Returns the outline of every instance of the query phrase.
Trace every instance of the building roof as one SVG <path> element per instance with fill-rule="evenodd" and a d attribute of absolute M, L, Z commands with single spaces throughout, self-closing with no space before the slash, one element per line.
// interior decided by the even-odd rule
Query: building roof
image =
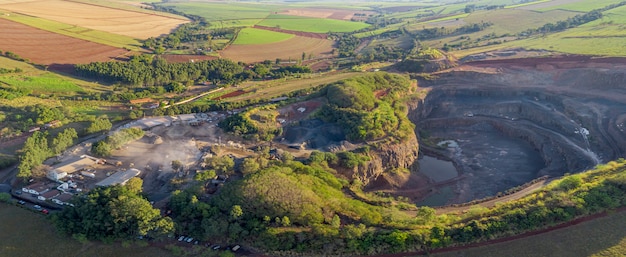
<path fill-rule="evenodd" d="M 195 114 L 180 114 L 179 116 L 178 114 L 178 119 L 182 121 L 190 121 L 196 119 Z"/>
<path fill-rule="evenodd" d="M 64 193 L 59 195 L 55 197 L 53 198 L 56 199 L 62 202 L 67 202 L 74 196 L 71 194 Z"/>
<path fill-rule="evenodd" d="M 138 169 L 137 169 L 132 168 L 125 171 L 117 172 L 113 174 L 105 179 L 97 183 L 96 182 L 96 186 L 110 186 L 120 184 L 125 184 L 127 181 L 141 173 Z"/>
<path fill-rule="evenodd" d="M 88 166 L 92 165 L 96 163 L 96 161 L 90 158 L 84 157 L 86 158 L 83 158 L 73 159 L 67 162 L 65 162 L 54 168 L 53 170 L 58 173 L 65 172 L 69 174 L 75 172 Z"/>
<path fill-rule="evenodd" d="M 51 198 L 60 194 L 60 191 L 59 191 L 55 189 L 48 191 L 42 194 L 41 196 L 45 198 Z"/>
<path fill-rule="evenodd" d="M 24 188 L 31 189 L 37 188 L 45 185 L 44 184 L 43 182 L 42 182 L 36 182 L 38 183 L 34 183 L 27 186 Z"/>

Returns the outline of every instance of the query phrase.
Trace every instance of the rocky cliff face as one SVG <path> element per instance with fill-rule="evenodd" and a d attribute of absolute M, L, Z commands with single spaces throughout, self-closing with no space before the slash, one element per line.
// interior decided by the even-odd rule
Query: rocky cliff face
<path fill-rule="evenodd" d="M 364 164 L 351 170 L 344 171 L 345 175 L 352 178 L 360 180 L 363 185 L 367 185 L 371 182 L 375 180 L 384 173 L 399 168 L 404 169 L 408 169 L 417 161 L 419 150 L 419 142 L 413 130 L 407 139 L 401 142 L 387 143 L 379 143 L 377 147 L 372 147 L 368 154 L 370 160 Z M 408 111 L 407 115 L 413 113 L 419 104 L 415 101 L 408 103 Z"/>
<path fill-rule="evenodd" d="M 384 173 L 394 169 L 401 168 L 407 169 L 414 164 L 418 157 L 419 147 L 418 140 L 413 132 L 407 140 L 398 143 L 384 144 L 375 149 L 370 150 L 369 154 L 370 160 L 363 165 L 356 167 L 352 170 L 352 177 L 361 181 L 364 186 L 375 180 Z"/>

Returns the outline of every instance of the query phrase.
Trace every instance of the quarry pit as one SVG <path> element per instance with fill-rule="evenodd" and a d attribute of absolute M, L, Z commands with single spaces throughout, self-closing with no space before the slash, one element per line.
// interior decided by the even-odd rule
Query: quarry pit
<path fill-rule="evenodd" d="M 408 183 L 394 191 L 385 190 L 391 194 L 409 197 L 420 205 L 436 206 L 466 202 L 495 195 L 543 176 L 556 177 L 569 173 L 577 173 L 606 162 L 626 156 L 626 60 L 618 58 L 569 57 L 498 60 L 467 63 L 456 68 L 435 74 L 435 79 L 420 81 L 420 87 L 430 87 L 430 93 L 409 114 L 410 119 L 414 122 L 420 145 L 420 159 L 413 169 L 411 181 L 427 180 L 429 190 L 410 190 L 416 183 Z"/>

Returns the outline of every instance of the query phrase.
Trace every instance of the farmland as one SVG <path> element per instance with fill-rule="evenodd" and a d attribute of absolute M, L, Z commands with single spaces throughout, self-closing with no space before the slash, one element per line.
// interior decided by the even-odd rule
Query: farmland
<path fill-rule="evenodd" d="M 158 248 L 145 246 L 145 243 L 133 243 L 127 244 L 123 247 L 121 243 L 117 242 L 109 244 L 86 242 L 88 243 L 82 244 L 71 238 L 64 237 L 59 235 L 52 226 L 49 219 L 42 215 L 32 211 L 8 205 L 4 203 L 0 203 L 0 218 L 2 221 L 2 232 L 0 235 L 0 250 L 3 256 L 25 257 L 36 256 L 66 256 L 69 252 L 73 256 L 158 256 L 173 256 L 169 252 Z"/>
<path fill-rule="evenodd" d="M 544 8 L 536 9 L 539 11 L 547 11 L 557 9 L 572 11 L 581 12 L 585 12 L 604 7 L 611 4 L 616 4 L 622 2 L 622 0 L 605 0 L 601 1 L 591 0 L 580 0 L 582 1 L 577 1 L 569 3 L 564 3 L 560 5 L 556 5 Z"/>
<path fill-rule="evenodd" d="M 51 20 L 67 24 L 71 24 L 90 29 L 103 31 L 127 36 L 140 39 L 144 39 L 168 33 L 181 24 L 188 22 L 186 18 L 172 18 L 170 17 L 131 11 L 75 2 L 56 0 L 44 1 L 13 1 L 9 3 L 0 4 L 0 10 L 5 10 Z"/>
<path fill-rule="evenodd" d="M 279 27 L 282 29 L 307 32 L 323 33 L 334 32 L 350 32 L 362 29 L 367 27 L 370 25 L 363 23 L 329 19 L 313 18 L 305 18 L 297 16 L 285 15 L 271 15 L 257 25 L 272 27 Z"/>
<path fill-rule="evenodd" d="M 245 62 L 257 62 L 267 60 L 274 60 L 277 58 L 284 60 L 290 59 L 294 61 L 301 58 L 302 53 L 311 54 L 316 57 L 330 55 L 333 42 L 326 39 L 319 39 L 297 36 L 284 41 L 269 44 L 265 44 L 261 47 L 254 45 L 231 45 L 221 52 L 222 57 Z"/>
<path fill-rule="evenodd" d="M 502 243 L 463 250 L 446 253 L 434 254 L 431 256 L 438 257 L 475 256 L 493 257 L 508 256 L 524 256 L 529 257 L 538 256 L 568 256 L 572 257 L 595 256 L 615 256 L 613 257 L 621 256 L 626 250 L 626 212 L 612 214 L 612 215 L 543 234 Z"/>
<path fill-rule="evenodd" d="M 235 45 L 253 45 L 274 43 L 284 41 L 290 39 L 294 37 L 294 35 L 266 30 L 259 29 L 253 28 L 243 28 L 238 34 L 235 41 L 232 43 Z"/>
<path fill-rule="evenodd" d="M 362 15 L 372 15 L 376 13 L 371 11 L 353 10 L 347 9 L 313 8 L 294 8 L 292 9 L 288 9 L 281 12 L 278 14 L 316 18 L 324 18 L 349 21 L 353 19 L 363 19 L 367 17 Z M 355 16 L 357 13 L 363 16 Z"/>
<path fill-rule="evenodd" d="M 341 80 L 357 76 L 360 73 L 347 72 L 345 73 L 323 74 L 314 74 L 300 78 L 293 78 L 284 80 L 259 82 L 254 81 L 245 83 L 242 87 L 244 87 L 246 91 L 251 93 L 234 97 L 228 98 L 225 101 L 242 101 L 257 98 L 271 99 L 272 98 L 277 97 L 290 92 L 331 83 L 338 80 Z"/>
<path fill-rule="evenodd" d="M 228 4 L 204 2 L 183 2 L 181 3 L 165 3 L 160 5 L 173 8 L 182 12 L 203 17 L 209 22 L 220 23 L 223 21 L 227 23 L 232 20 L 259 20 L 265 18 L 273 11 L 277 10 L 280 7 L 269 4 Z"/>
<path fill-rule="evenodd" d="M 47 65 L 54 64 L 63 64 L 86 63 L 97 61 L 106 61 L 117 57 L 124 56 L 127 52 L 126 50 L 87 41 L 66 36 L 49 32 L 4 19 L 0 19 L 0 32 L 3 36 L 3 40 L 0 41 L 0 49 L 13 52 L 24 58 L 28 59 L 34 63 Z"/>
<path fill-rule="evenodd" d="M 74 25 L 65 24 L 60 22 L 40 18 L 36 17 L 14 13 L 10 13 L 7 15 L 2 16 L 2 18 L 24 24 L 32 27 L 75 38 L 102 44 L 119 48 L 124 48 L 139 51 L 141 43 L 137 39 L 127 36 L 101 31 L 86 28 Z"/>
<path fill-rule="evenodd" d="M 605 12 L 603 18 L 577 27 L 560 32 L 547 35 L 543 37 L 535 37 L 508 42 L 498 45 L 482 47 L 471 49 L 463 50 L 456 52 L 459 56 L 463 56 L 483 51 L 506 48 L 516 48 L 521 47 L 531 49 L 541 49 L 557 51 L 567 53 L 598 55 L 621 56 L 626 55 L 626 45 L 623 44 L 626 33 L 623 29 L 626 24 L 626 16 L 623 14 L 626 10 L 626 6 L 622 6 Z M 555 10 L 548 13 L 559 12 L 563 11 Z M 541 19 L 537 19 L 536 23 L 541 22 Z M 534 17 L 530 14 L 528 17 Z M 534 20 L 530 18 L 528 21 Z"/>

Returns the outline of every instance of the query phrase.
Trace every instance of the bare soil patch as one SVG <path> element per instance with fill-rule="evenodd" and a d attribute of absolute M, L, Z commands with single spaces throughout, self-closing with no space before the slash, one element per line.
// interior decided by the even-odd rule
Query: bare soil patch
<path fill-rule="evenodd" d="M 249 92 L 247 92 L 243 90 L 236 90 L 238 91 L 231 92 L 215 98 L 212 100 L 220 100 L 228 98 L 234 97 L 248 93 Z"/>
<path fill-rule="evenodd" d="M 168 33 L 181 24 L 188 22 L 188 20 L 182 17 L 178 19 L 161 15 L 130 11 L 95 5 L 77 2 L 56 0 L 40 0 L 38 1 L 11 1 L 7 3 L 0 4 L 0 9 L 8 10 L 14 12 L 56 21 L 68 24 L 74 24 L 78 26 L 132 37 L 142 39 L 153 37 Z"/>
<path fill-rule="evenodd" d="M 318 8 L 297 8 L 293 9 L 288 9 L 278 13 L 287 15 L 307 17 L 320 18 L 324 18 L 340 20 L 365 20 L 368 15 L 375 14 L 375 12 L 369 11 L 352 10 L 344 9 Z M 355 14 L 363 14 L 365 15 L 355 16 Z"/>
<path fill-rule="evenodd" d="M 325 39 L 296 36 L 296 37 L 280 42 L 270 44 L 258 45 L 231 45 L 221 52 L 222 57 L 238 61 L 249 62 L 258 62 L 266 60 L 274 60 L 277 58 L 284 60 L 290 59 L 294 61 L 300 59 L 303 52 L 321 58 L 331 55 L 333 41 Z"/>
<path fill-rule="evenodd" d="M 128 53 L 126 50 L 104 45 L 62 35 L 34 28 L 18 23 L 0 18 L 0 34 L 3 35 L 0 41 L 0 49 L 13 52 L 24 58 L 28 59 L 33 63 L 49 65 L 52 64 L 67 64 L 88 63 L 96 61 L 107 61 L 124 55 Z"/>

